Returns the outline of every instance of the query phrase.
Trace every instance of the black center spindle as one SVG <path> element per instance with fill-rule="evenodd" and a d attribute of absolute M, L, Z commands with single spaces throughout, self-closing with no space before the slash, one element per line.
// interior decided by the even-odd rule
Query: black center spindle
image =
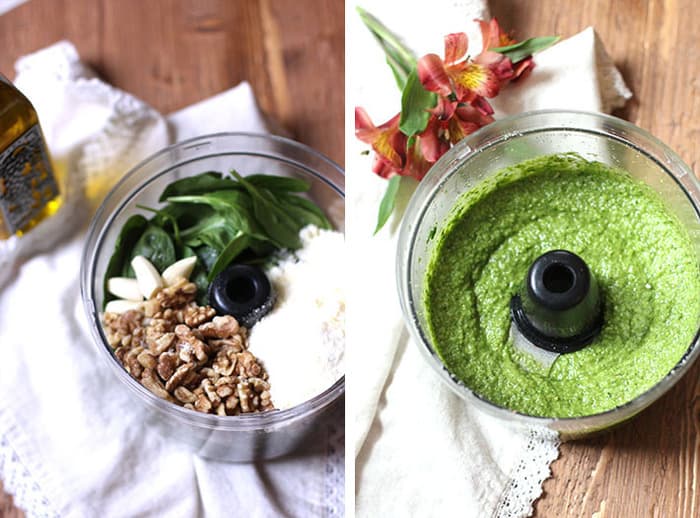
<path fill-rule="evenodd" d="M 232 264 L 216 276 L 214 280 L 209 287 L 208 293 L 210 305 L 221 315 L 229 314 L 235 317 L 242 326 L 249 328 L 272 309 L 274 302 L 274 291 L 264 271 L 256 266 L 245 264 Z"/>
<path fill-rule="evenodd" d="M 563 354 L 579 350 L 590 343 L 599 333 L 603 324 L 602 305 L 597 282 L 584 261 L 577 255 L 565 250 L 555 250 L 546 253 L 536 259 L 530 268 L 520 292 L 511 298 L 511 315 L 520 332 L 533 344 L 547 351 Z"/>

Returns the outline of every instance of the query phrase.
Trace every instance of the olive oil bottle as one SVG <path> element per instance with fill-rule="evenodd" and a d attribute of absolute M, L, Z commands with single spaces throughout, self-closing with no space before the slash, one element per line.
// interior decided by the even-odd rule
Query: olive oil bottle
<path fill-rule="evenodd" d="M 26 97 L 4 77 L 0 74 L 0 239 L 6 239 L 13 235 L 22 235 L 44 219 L 51 216 L 60 208 L 61 200 L 57 182 L 39 123 L 36 111 Z"/>

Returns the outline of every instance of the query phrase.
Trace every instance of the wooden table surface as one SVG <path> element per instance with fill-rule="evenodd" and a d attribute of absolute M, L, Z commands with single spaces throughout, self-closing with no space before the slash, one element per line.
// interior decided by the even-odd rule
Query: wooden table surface
<path fill-rule="evenodd" d="M 32 0 L 0 17 L 0 73 L 14 77 L 13 63 L 18 57 L 66 38 L 75 44 L 82 58 L 110 83 L 134 94 L 165 114 L 232 87 L 245 79 L 250 82 L 263 111 L 283 126 L 296 139 L 324 153 L 340 164 L 344 164 L 344 3 L 335 0 L 110 0 Z M 22 515 L 2 489 L 0 481 L 0 517 L 13 518 Z"/>
<path fill-rule="evenodd" d="M 516 35 L 522 37 L 551 34 L 570 36 L 590 25 L 594 26 L 635 96 L 618 115 L 649 131 L 673 148 L 699 174 L 700 170 L 700 36 L 697 23 L 700 5 L 696 0 L 537 0 L 491 0 L 491 9 L 505 27 L 516 30 Z M 635 419 L 609 434 L 591 440 L 562 444 L 560 459 L 552 464 L 553 477 L 544 484 L 544 493 L 535 506 L 537 517 L 700 517 L 700 496 L 696 491 L 700 467 L 700 362 L 671 391 Z"/>

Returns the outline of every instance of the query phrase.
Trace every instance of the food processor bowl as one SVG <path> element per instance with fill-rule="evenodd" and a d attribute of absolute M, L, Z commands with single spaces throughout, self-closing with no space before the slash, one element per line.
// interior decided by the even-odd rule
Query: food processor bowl
<path fill-rule="evenodd" d="M 129 375 L 115 357 L 101 324 L 101 315 L 104 301 L 103 280 L 116 239 L 125 221 L 136 212 L 150 216 L 138 206 L 159 207 L 158 198 L 166 186 L 175 180 L 209 171 L 227 172 L 234 169 L 244 176 L 255 174 L 272 174 L 302 179 L 312 184 L 307 196 L 323 210 L 337 231 L 344 231 L 344 172 L 339 166 L 319 153 L 299 143 L 275 136 L 243 133 L 221 133 L 191 139 L 166 148 L 134 167 L 110 192 L 98 210 L 89 228 L 81 265 L 81 295 L 98 354 L 105 360 L 121 383 L 146 410 L 147 419 L 144 425 L 157 428 L 166 437 L 172 437 L 186 444 L 200 456 L 225 461 L 247 461 L 277 457 L 290 453 L 306 443 L 322 428 L 321 423 L 333 413 L 343 411 L 344 377 L 310 400 L 288 409 L 234 416 L 220 416 L 201 413 L 181 407 L 156 396 Z"/>
<path fill-rule="evenodd" d="M 667 375 L 652 387 L 625 404 L 601 413 L 567 418 L 529 416 L 500 406 L 475 393 L 446 368 L 431 341 L 423 298 L 428 264 L 441 232 L 460 196 L 504 168 L 544 155 L 575 152 L 584 158 L 628 171 L 632 177 L 645 183 L 655 191 L 687 230 L 700 264 L 700 184 L 689 167 L 669 148 L 647 132 L 621 119 L 597 113 L 549 110 L 526 113 L 498 120 L 463 139 L 439 160 L 420 183 L 405 212 L 399 237 L 397 261 L 397 283 L 403 314 L 412 336 L 425 359 L 445 384 L 459 396 L 487 413 L 504 419 L 511 425 L 518 427 L 544 426 L 559 433 L 563 440 L 578 438 L 609 428 L 632 417 L 655 401 L 677 383 L 696 359 L 700 350 L 698 343 L 699 313 L 694 338 L 688 343 L 684 355 Z"/>

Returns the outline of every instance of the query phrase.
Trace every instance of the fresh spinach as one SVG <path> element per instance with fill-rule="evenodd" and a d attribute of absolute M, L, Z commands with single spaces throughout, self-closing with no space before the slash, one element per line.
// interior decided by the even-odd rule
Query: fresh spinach
<path fill-rule="evenodd" d="M 123 276 L 124 266 L 129 264 L 130 260 L 132 247 L 139 239 L 148 225 L 146 218 L 138 214 L 134 214 L 125 223 L 120 232 L 115 242 L 114 252 L 111 257 L 106 270 L 103 286 L 104 296 L 104 305 L 115 298 L 107 289 L 107 283 L 109 278 Z"/>
<path fill-rule="evenodd" d="M 228 266 L 234 258 L 240 255 L 249 245 L 252 238 L 248 235 L 242 232 L 238 232 L 234 237 L 221 251 L 216 261 L 212 266 L 207 277 L 208 282 L 212 282 L 216 276 Z"/>
<path fill-rule="evenodd" d="M 276 197 L 286 205 L 286 210 L 298 221 L 302 228 L 307 225 L 312 224 L 323 229 L 331 229 L 332 225 L 318 206 L 309 200 L 298 196 L 283 194 L 278 194 Z"/>
<path fill-rule="evenodd" d="M 220 172 L 206 172 L 201 174 L 181 179 L 174 182 L 168 185 L 159 198 L 160 203 L 170 198 L 176 196 L 205 194 L 220 190 L 237 188 L 236 183 L 229 178 L 224 178 Z"/>
<path fill-rule="evenodd" d="M 130 263 L 133 258 L 137 256 L 142 256 L 148 259 L 159 272 L 163 271 L 170 265 L 176 261 L 175 247 L 172 239 L 162 228 L 152 224 L 149 224 L 137 242 L 132 250 L 128 268 L 122 271 L 124 276 L 133 277 L 135 276 L 131 267 Z"/>
<path fill-rule="evenodd" d="M 292 192 L 307 192 L 310 188 L 310 184 L 303 180 L 295 178 L 278 176 L 264 175 L 250 175 L 245 178 L 245 180 L 256 187 L 260 187 L 275 191 Z"/>
<path fill-rule="evenodd" d="M 298 249 L 301 245 L 298 233 L 301 227 L 296 223 L 284 209 L 269 189 L 255 187 L 235 171 L 231 172 L 251 196 L 255 218 L 259 221 L 262 227 L 272 241 L 278 244 L 281 248 Z"/>
<path fill-rule="evenodd" d="M 153 213 L 150 221 L 141 215 L 134 215 L 125 223 L 115 244 L 115 249 L 109 263 L 105 279 L 105 303 L 112 298 L 106 290 L 107 279 L 116 276 L 135 277 L 130 262 L 133 257 L 141 255 L 149 259 L 160 272 L 179 259 L 195 255 L 198 259 L 190 279 L 198 286 L 198 302 L 206 305 L 208 287 L 213 278 L 235 260 L 251 263 L 264 263 L 275 250 L 280 248 L 297 249 L 302 245 L 299 236 L 300 229 L 310 224 L 326 229 L 333 228 L 324 213 L 315 203 L 297 194 L 308 192 L 311 186 L 308 182 L 295 178 L 257 174 L 244 177 L 232 170 L 229 177 L 217 172 L 209 172 L 175 181 L 165 188 L 159 200 L 166 204 L 158 209 L 139 207 Z"/>

